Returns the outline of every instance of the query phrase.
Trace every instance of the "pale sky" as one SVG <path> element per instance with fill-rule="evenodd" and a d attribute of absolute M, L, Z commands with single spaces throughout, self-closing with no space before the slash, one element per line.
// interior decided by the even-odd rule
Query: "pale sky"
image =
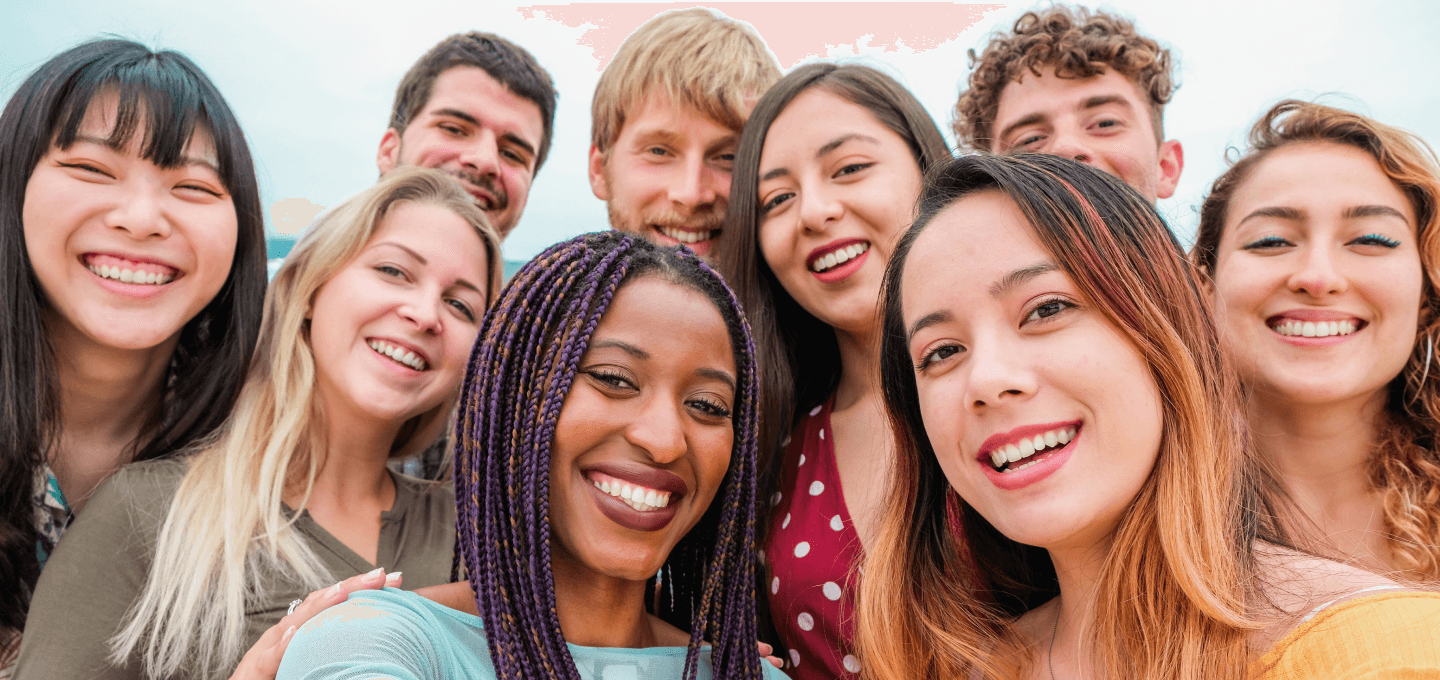
<path fill-rule="evenodd" d="M 159 0 L 131 2 L 64 0 L 30 3 L 8 0 L 0 13 L 0 97 L 8 98 L 20 81 L 52 54 L 98 35 L 111 34 L 186 53 L 210 75 L 235 110 L 253 148 L 265 207 L 287 198 L 331 207 L 375 180 L 375 153 L 400 76 L 422 53 L 447 34 L 474 29 L 496 32 L 527 48 L 553 76 L 561 96 L 550 158 L 536 178 L 524 217 L 504 248 L 507 260 L 526 260 L 556 240 L 607 227 L 603 204 L 592 196 L 585 173 L 590 128 L 589 107 L 600 64 L 590 48 L 577 44 L 585 30 L 540 17 L 526 18 L 517 8 L 556 0 L 524 3 L 441 0 L 351 0 L 343 2 L 250 1 L 219 10 L 218 5 Z M 1390 0 L 1370 6 L 1337 0 L 1278 1 L 1266 0 L 1121 0 L 1097 5 L 1132 17 L 1143 31 L 1169 46 L 1178 58 L 1180 87 L 1166 113 L 1166 135 L 1183 143 L 1186 164 L 1176 196 L 1161 202 L 1161 210 L 1184 242 L 1193 238 L 1197 208 L 1210 182 L 1223 170 L 1226 147 L 1242 144 L 1245 130 L 1275 101 L 1288 97 L 1322 100 L 1415 132 L 1433 144 L 1440 144 L 1440 86 L 1431 68 L 1440 62 L 1440 3 L 1431 0 Z M 955 40 L 919 54 L 904 46 L 886 51 L 860 36 L 835 36 L 836 45 L 816 46 L 816 54 L 879 66 L 913 89 L 949 139 L 950 110 L 969 70 L 965 52 L 1034 5 L 1000 1 L 1001 6 Z M 839 2 L 817 3 L 817 12 L 859 11 Z"/>

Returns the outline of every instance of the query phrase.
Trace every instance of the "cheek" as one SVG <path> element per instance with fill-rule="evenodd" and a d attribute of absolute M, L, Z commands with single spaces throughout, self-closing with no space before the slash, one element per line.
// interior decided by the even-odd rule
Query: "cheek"
<path fill-rule="evenodd" d="M 761 254 L 768 266 L 777 274 L 787 270 L 790 264 L 793 249 L 793 245 L 788 237 L 788 230 L 776 220 L 761 222 L 758 235 Z"/>

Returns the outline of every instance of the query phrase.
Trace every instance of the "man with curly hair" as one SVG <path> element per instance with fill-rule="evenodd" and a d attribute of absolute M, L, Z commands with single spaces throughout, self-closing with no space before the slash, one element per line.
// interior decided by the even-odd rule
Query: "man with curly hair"
<path fill-rule="evenodd" d="M 953 129 L 962 148 L 1000 153 L 1039 152 L 1074 158 L 1120 178 L 1151 201 L 1172 196 L 1183 167 L 1183 151 L 1179 141 L 1164 139 L 1162 120 L 1164 105 L 1170 101 L 1174 88 L 1171 54 L 1154 40 L 1137 33 L 1131 21 L 1103 11 L 1059 5 L 1026 13 L 1016 21 L 1011 32 L 994 34 L 980 56 L 970 49 L 971 75 L 955 107 Z"/>

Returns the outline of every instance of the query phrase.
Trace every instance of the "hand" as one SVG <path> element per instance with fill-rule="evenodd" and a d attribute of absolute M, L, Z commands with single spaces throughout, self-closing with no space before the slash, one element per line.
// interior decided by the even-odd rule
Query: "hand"
<path fill-rule="evenodd" d="M 773 646 L 763 642 L 757 642 L 759 653 L 772 665 L 778 669 L 783 668 L 783 663 L 781 659 L 773 655 L 774 650 Z"/>
<path fill-rule="evenodd" d="M 229 680 L 271 680 L 275 678 L 286 647 L 298 628 L 316 615 L 330 607 L 345 601 L 350 593 L 361 590 L 378 589 L 382 587 L 400 587 L 403 575 L 399 572 L 386 574 L 382 567 L 371 572 L 351 577 L 329 588 L 310 593 L 300 605 L 267 630 L 246 653 Z"/>

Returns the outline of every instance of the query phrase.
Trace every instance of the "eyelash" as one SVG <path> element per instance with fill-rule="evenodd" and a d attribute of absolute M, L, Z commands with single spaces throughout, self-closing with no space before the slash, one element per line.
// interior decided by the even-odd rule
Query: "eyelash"
<path fill-rule="evenodd" d="M 760 212 L 761 215 L 767 214 L 772 210 L 776 208 L 781 204 L 793 196 L 795 194 L 787 192 L 776 196 L 762 206 Z"/>
<path fill-rule="evenodd" d="M 1282 247 L 1294 245 L 1286 239 L 1276 236 L 1268 236 L 1248 243 L 1243 246 L 1243 250 L 1257 250 L 1261 249 Z"/>
<path fill-rule="evenodd" d="M 704 398 L 698 398 L 689 402 L 693 405 L 698 405 L 704 408 L 700 409 L 708 416 L 720 418 L 728 418 L 732 415 L 731 411 L 722 404 L 716 400 Z"/>
<path fill-rule="evenodd" d="M 1350 242 L 1351 245 L 1374 245 L 1392 249 L 1400 246 L 1400 241 L 1391 238 L 1380 234 L 1373 233 L 1358 237 Z"/>
<path fill-rule="evenodd" d="M 1059 297 L 1053 297 L 1044 300 L 1034 306 L 1026 316 L 1024 322 L 1042 322 L 1076 306 L 1073 302 Z M 1059 309 L 1053 313 L 1045 316 L 1036 317 L 1036 314 L 1043 308 L 1051 306 L 1052 305 L 1058 305 Z"/>
<path fill-rule="evenodd" d="M 964 351 L 963 347 L 957 344 L 949 344 L 936 347 L 925 353 L 921 356 L 914 368 L 917 373 L 922 372 L 927 368 L 933 364 L 959 354 Z M 938 356 L 943 350 L 954 350 L 954 353 L 943 357 Z"/>
<path fill-rule="evenodd" d="M 866 169 L 874 165 L 873 161 L 872 162 L 856 163 L 849 164 L 841 168 L 835 173 L 834 177 L 838 178 L 856 173 Z"/>

